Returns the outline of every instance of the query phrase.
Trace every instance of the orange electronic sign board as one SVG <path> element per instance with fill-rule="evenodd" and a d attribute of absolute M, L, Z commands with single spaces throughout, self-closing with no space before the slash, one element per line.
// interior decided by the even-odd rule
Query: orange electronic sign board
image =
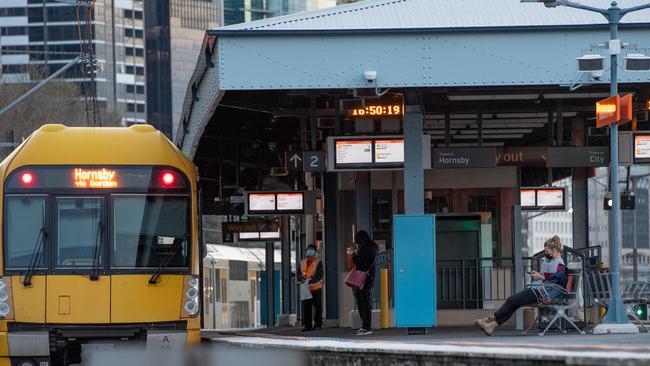
<path fill-rule="evenodd" d="M 618 123 L 621 118 L 621 99 L 619 95 L 616 95 L 600 101 L 596 103 L 596 111 L 597 119 L 596 124 L 597 128 L 599 128 L 611 125 L 613 123 Z"/>
<path fill-rule="evenodd" d="M 632 95 L 631 93 L 621 97 L 621 101 L 620 108 L 621 112 L 619 124 L 623 124 L 632 121 L 634 117 L 633 108 L 633 102 Z"/>

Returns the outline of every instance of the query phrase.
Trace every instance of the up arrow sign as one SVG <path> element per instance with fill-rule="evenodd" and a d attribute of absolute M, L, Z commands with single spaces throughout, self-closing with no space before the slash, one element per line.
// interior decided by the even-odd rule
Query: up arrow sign
<path fill-rule="evenodd" d="M 296 153 L 287 153 L 286 164 L 288 170 L 296 172 L 302 170 L 303 166 L 302 162 L 303 162 L 302 154 L 298 152 L 294 152 Z"/>

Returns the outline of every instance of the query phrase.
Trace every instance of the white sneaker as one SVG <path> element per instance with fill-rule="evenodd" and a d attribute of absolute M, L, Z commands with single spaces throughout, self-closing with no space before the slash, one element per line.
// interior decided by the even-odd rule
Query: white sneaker
<path fill-rule="evenodd" d="M 372 330 L 369 330 L 362 328 L 358 330 L 356 334 L 358 336 L 362 336 L 371 335 L 373 333 Z"/>

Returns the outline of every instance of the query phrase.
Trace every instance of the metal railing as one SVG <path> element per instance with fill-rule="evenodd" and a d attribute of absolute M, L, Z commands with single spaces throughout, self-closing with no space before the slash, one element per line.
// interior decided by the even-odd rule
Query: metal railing
<path fill-rule="evenodd" d="M 480 258 L 469 258 L 447 259 L 437 261 L 437 300 L 439 309 L 493 309 L 498 307 L 506 298 L 512 294 L 514 271 L 514 260 L 510 257 L 482 257 Z"/>

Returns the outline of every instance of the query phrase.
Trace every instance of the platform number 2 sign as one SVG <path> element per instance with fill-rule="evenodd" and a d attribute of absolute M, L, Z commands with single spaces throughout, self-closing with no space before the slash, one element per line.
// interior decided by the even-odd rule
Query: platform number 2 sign
<path fill-rule="evenodd" d="M 304 151 L 303 154 L 303 168 L 305 172 L 322 172 L 326 171 L 325 159 L 325 155 L 323 151 Z"/>

